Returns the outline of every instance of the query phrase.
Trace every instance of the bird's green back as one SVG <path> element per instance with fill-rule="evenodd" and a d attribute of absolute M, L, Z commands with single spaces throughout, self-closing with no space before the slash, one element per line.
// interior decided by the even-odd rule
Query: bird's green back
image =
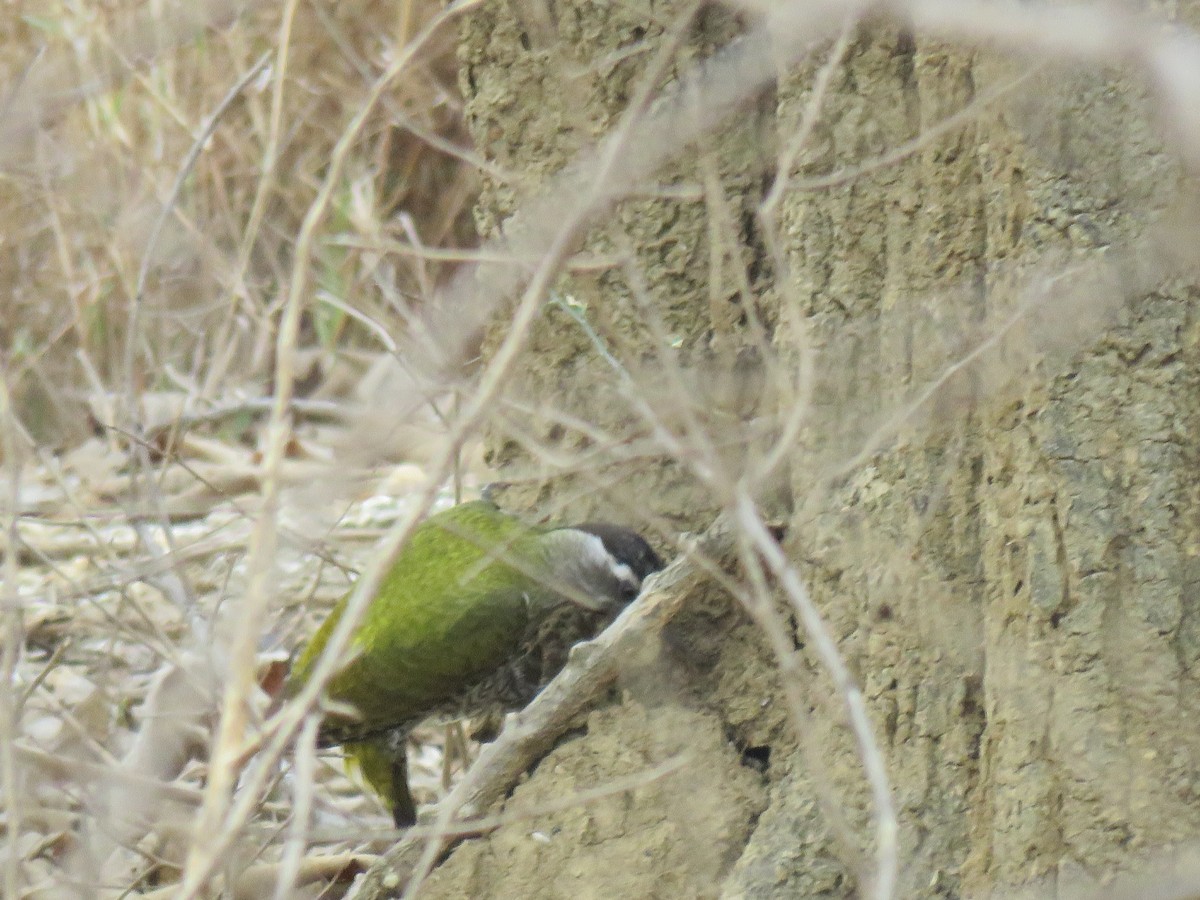
<path fill-rule="evenodd" d="M 539 563 L 538 536 L 544 532 L 528 527 L 484 500 L 457 505 L 429 518 L 416 529 L 384 578 L 351 645 L 355 657 L 331 679 L 327 693 L 333 699 L 356 707 L 362 719 L 329 729 L 344 736 L 367 735 L 421 719 L 511 657 L 525 634 L 531 600 L 535 604 L 544 589 L 525 567 Z M 304 683 L 345 608 L 344 597 L 299 655 L 290 678 L 294 686 Z M 525 562 L 520 570 L 505 562 L 506 557 Z"/>

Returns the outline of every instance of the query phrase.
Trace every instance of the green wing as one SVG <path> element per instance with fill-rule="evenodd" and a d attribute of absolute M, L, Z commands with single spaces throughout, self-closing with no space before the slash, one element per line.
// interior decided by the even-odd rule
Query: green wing
<path fill-rule="evenodd" d="M 330 680 L 329 697 L 357 707 L 362 720 L 350 729 L 366 734 L 417 721 L 458 696 L 460 692 L 512 657 L 520 645 L 528 619 L 528 596 L 537 589 L 536 581 L 500 560 L 509 550 L 519 556 L 539 534 L 484 500 L 459 505 L 434 516 L 418 527 L 384 579 L 352 644 L 357 655 Z M 297 659 L 291 681 L 302 684 L 345 608 L 343 598 Z"/>

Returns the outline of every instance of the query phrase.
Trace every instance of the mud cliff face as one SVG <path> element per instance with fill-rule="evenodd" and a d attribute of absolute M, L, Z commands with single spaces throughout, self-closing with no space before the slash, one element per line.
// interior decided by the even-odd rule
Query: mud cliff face
<path fill-rule="evenodd" d="M 659 179 L 679 190 L 631 200 L 587 240 L 588 252 L 620 258 L 612 267 L 566 275 L 536 329 L 510 419 L 495 426 L 489 450 L 514 506 L 648 513 L 675 529 L 703 530 L 719 505 L 668 452 L 610 454 L 569 415 L 644 450 L 625 386 L 597 349 L 597 336 L 634 371 L 664 336 L 693 371 L 768 344 L 775 362 L 815 372 L 808 420 L 788 454 L 792 508 L 785 542 L 865 693 L 900 815 L 901 896 L 976 894 L 1050 875 L 1066 880 L 1136 862 L 1136 851 L 1190 838 L 1199 830 L 1200 716 L 1190 714 L 1200 637 L 1191 601 L 1197 570 L 1197 331 L 1190 286 L 1177 279 L 1087 280 L 1118 252 L 1141 246 L 1178 181 L 1154 140 L 1137 90 L 1122 76 L 1043 71 L 875 27 L 821 53 Z M 596 711 L 516 788 L 505 811 L 528 816 L 458 848 L 427 882 L 425 897 L 853 896 L 868 868 L 870 805 L 836 695 L 796 631 L 807 664 L 796 673 L 808 712 L 803 734 L 786 721 L 776 661 L 750 618 L 718 586 L 699 584 L 683 615 L 629 670 L 609 706 Z M 678 9 L 583 3 L 568 8 L 489 4 L 471 15 L 460 52 L 477 146 L 512 179 L 486 188 L 478 219 L 494 232 L 529 191 L 612 125 L 665 40 Z M 780 247 L 769 249 L 754 213 L 777 174 L 775 166 L 818 90 L 821 104 L 776 211 Z M 663 81 L 731 39 L 742 26 L 731 15 L 710 10 L 691 21 Z M 610 794 L 602 788 L 675 759 L 677 771 Z M 564 474 L 533 441 L 594 466 Z M 968 355 L 974 363 L 952 378 L 949 368 Z M 647 302 L 662 329 L 648 328 Z M 953 128 L 939 124 L 972 108 Z"/>

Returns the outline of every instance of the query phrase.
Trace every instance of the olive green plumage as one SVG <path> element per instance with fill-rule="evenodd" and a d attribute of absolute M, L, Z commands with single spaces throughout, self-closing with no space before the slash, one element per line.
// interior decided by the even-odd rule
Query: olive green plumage
<path fill-rule="evenodd" d="M 346 733 L 371 733 L 399 725 L 455 696 L 464 685 L 482 676 L 510 657 L 528 622 L 528 606 L 524 596 L 544 593 L 537 580 L 505 563 L 506 558 L 532 559 L 531 567 L 541 561 L 535 543 L 538 533 L 483 500 L 457 506 L 429 518 L 415 532 L 384 579 L 351 645 L 358 655 L 329 682 L 328 696 L 357 708 L 361 722 L 345 726 Z M 292 678 L 303 682 L 341 616 L 346 602 L 344 598 L 320 627 L 296 662 Z"/>
<path fill-rule="evenodd" d="M 321 729 L 322 744 L 340 744 L 374 790 L 389 803 L 398 826 L 414 822 L 415 810 L 407 783 L 405 744 L 410 729 L 431 718 L 453 718 L 522 707 L 564 663 L 571 644 L 595 634 L 637 590 L 645 576 L 662 565 L 644 540 L 629 530 L 603 525 L 551 528 L 529 526 L 484 500 L 459 505 L 432 516 L 417 528 L 384 577 L 352 641 L 349 661 L 330 679 L 327 696 L 358 711 L 356 717 L 328 715 Z M 296 658 L 290 679 L 292 690 L 306 681 L 346 606 L 342 599 Z"/>

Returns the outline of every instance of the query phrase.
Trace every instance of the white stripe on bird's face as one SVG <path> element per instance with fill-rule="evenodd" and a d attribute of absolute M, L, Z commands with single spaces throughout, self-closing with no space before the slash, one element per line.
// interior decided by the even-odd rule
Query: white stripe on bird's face
<path fill-rule="evenodd" d="M 600 611 L 626 604 L 635 597 L 640 589 L 641 581 L 629 565 L 619 560 L 607 549 L 603 540 L 597 535 L 571 528 L 562 528 L 548 533 L 542 539 L 552 582 L 568 590 L 568 599 L 590 609 Z"/>
<path fill-rule="evenodd" d="M 572 529 L 566 529 L 583 536 L 587 555 L 587 563 L 598 571 L 607 572 L 609 578 L 615 581 L 634 597 L 640 589 L 641 582 L 629 565 L 616 559 L 609 551 L 601 538 L 596 535 Z"/>

